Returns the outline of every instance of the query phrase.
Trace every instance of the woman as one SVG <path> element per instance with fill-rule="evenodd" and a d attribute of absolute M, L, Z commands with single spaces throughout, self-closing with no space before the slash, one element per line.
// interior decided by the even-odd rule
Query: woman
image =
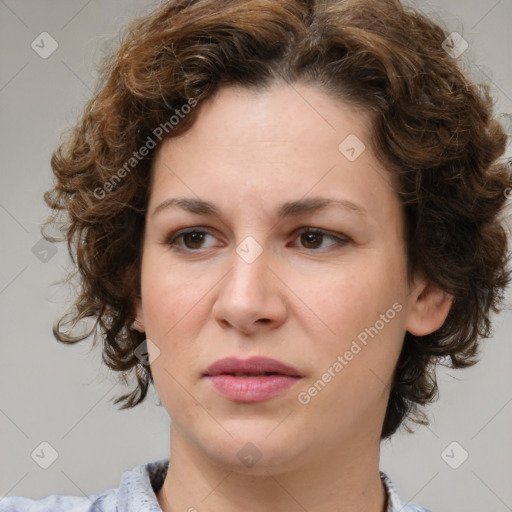
<path fill-rule="evenodd" d="M 427 423 L 419 407 L 432 401 L 436 395 L 435 364 L 448 361 L 457 369 L 474 364 L 480 339 L 490 334 L 490 311 L 498 311 L 508 279 L 506 233 L 500 221 L 511 179 L 502 158 L 507 137 L 492 116 L 492 104 L 486 89 L 479 90 L 460 70 L 446 46 L 447 34 L 430 20 L 394 1 L 368 0 L 320 2 L 292 0 L 184 0 L 164 3 L 150 15 L 132 23 L 118 50 L 102 63 L 99 87 L 69 138 L 51 157 L 57 183 L 45 198 L 55 213 L 50 225 L 64 212 L 64 233 L 77 263 L 81 285 L 74 321 L 93 318 L 104 341 L 104 361 L 123 376 L 135 371 L 138 384 L 133 392 L 118 398 L 125 408 L 138 405 L 153 382 L 171 419 L 171 457 L 126 471 L 118 488 L 79 498 L 53 495 L 39 501 L 16 497 L 0 500 L 0 510 L 292 511 L 426 511 L 422 506 L 401 502 L 388 476 L 379 471 L 379 444 L 407 421 Z M 58 322 L 54 332 L 62 342 L 78 341 L 60 331 Z"/>

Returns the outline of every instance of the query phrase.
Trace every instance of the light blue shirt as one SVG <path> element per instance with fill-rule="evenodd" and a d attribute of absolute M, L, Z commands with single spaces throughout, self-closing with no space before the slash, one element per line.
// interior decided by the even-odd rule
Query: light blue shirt
<path fill-rule="evenodd" d="M 169 460 L 168 458 L 139 465 L 134 468 L 123 473 L 119 488 L 114 488 L 102 491 L 83 497 L 52 495 L 37 500 L 16 496 L 0 498 L 0 512 L 162 512 L 155 494 L 160 489 L 166 476 Z M 404 504 L 399 498 L 392 482 L 384 473 L 380 472 L 381 478 L 389 498 L 389 505 L 386 512 L 432 512 L 427 509 L 412 503 Z"/>

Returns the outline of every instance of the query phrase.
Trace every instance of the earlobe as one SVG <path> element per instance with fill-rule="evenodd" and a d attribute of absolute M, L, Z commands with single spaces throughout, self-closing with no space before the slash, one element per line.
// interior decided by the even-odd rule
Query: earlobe
<path fill-rule="evenodd" d="M 419 288 L 419 293 L 415 292 L 411 298 L 412 302 L 409 307 L 406 329 L 412 334 L 418 336 L 424 336 L 432 333 L 442 327 L 449 313 L 454 298 L 438 286 L 432 283 L 427 283 Z"/>
<path fill-rule="evenodd" d="M 145 330 L 143 323 L 140 320 L 136 319 L 135 318 L 131 325 L 131 329 L 136 330 L 142 333 L 146 331 Z"/>
<path fill-rule="evenodd" d="M 139 297 L 135 302 L 135 317 L 130 327 L 131 329 L 136 330 L 142 333 L 146 332 L 145 331 L 145 330 L 142 313 L 142 307 L 141 300 Z"/>

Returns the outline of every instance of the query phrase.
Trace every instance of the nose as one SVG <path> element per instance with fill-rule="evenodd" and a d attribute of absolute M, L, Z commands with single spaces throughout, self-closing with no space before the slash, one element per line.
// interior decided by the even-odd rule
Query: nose
<path fill-rule="evenodd" d="M 230 268 L 219 284 L 220 288 L 212 312 L 215 319 L 224 329 L 231 327 L 249 335 L 264 330 L 272 330 L 280 326 L 285 320 L 287 313 L 287 305 L 285 294 L 287 289 L 277 271 L 272 268 L 272 259 L 267 248 L 253 261 L 242 256 L 238 252 L 233 251 Z"/>

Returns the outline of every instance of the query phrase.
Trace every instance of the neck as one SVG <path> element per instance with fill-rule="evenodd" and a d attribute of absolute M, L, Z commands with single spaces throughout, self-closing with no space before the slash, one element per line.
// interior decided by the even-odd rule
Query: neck
<path fill-rule="evenodd" d="M 223 464 L 207 456 L 192 445 L 179 429 L 171 422 L 171 453 L 168 471 L 163 485 L 156 495 L 163 512 L 187 511 L 192 512 L 237 512 L 242 509 L 248 512 L 262 512 L 270 510 L 277 512 L 303 511 L 314 512 L 386 512 L 387 498 L 379 473 L 380 439 L 370 447 L 367 442 L 351 442 L 349 448 L 334 451 L 331 445 L 326 452 L 303 458 L 300 464 L 295 461 L 285 469 L 275 466 L 246 468 L 242 465 Z"/>

